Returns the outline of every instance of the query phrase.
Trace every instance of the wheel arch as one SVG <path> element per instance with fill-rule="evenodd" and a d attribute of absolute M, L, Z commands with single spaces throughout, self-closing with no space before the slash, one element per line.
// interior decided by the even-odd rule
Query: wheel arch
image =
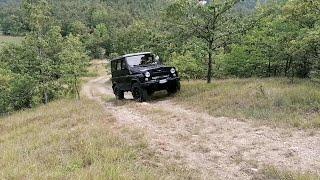
<path fill-rule="evenodd" d="M 132 87 L 135 83 L 140 84 L 140 81 L 137 79 L 132 79 L 131 82 L 130 86 L 132 89 Z"/>

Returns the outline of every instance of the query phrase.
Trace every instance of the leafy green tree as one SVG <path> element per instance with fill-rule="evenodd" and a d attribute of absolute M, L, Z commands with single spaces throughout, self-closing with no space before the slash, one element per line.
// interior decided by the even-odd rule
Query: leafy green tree
<path fill-rule="evenodd" d="M 61 31 L 59 27 L 53 26 L 53 20 L 51 16 L 50 7 L 47 2 L 48 1 L 42 0 L 33 1 L 31 0 L 24 0 L 23 3 L 24 10 L 27 12 L 28 25 L 31 31 L 27 36 L 24 44 L 28 49 L 30 57 L 29 58 L 35 64 L 34 75 L 39 84 L 39 89 L 43 96 L 43 101 L 47 103 L 55 97 L 54 89 L 57 79 L 59 79 L 59 69 L 56 68 L 59 67 L 59 62 L 56 57 L 56 52 L 59 51 L 59 47 L 62 39 L 60 32 Z"/>
<path fill-rule="evenodd" d="M 82 43 L 79 38 L 74 36 L 71 34 L 66 38 L 64 43 L 63 45 L 64 49 L 59 53 L 59 57 L 62 62 L 63 62 L 62 66 L 63 76 L 64 81 L 66 82 L 69 88 L 68 90 L 71 91 L 72 94 L 76 94 L 78 98 L 80 98 L 80 94 L 79 85 L 80 77 L 84 75 L 89 62 L 89 58 L 85 52 L 85 49 Z"/>
<path fill-rule="evenodd" d="M 283 18 L 287 24 L 292 24 L 296 27 L 297 35 L 289 42 L 288 51 L 292 54 L 293 58 L 292 59 L 294 68 L 297 76 L 302 77 L 309 77 L 311 72 L 313 68 L 317 68 L 317 65 L 320 60 L 320 1 L 305 0 L 301 1 L 293 0 L 295 1 L 288 1 L 283 8 Z M 318 69 L 313 69 L 316 71 Z"/>
<path fill-rule="evenodd" d="M 10 2 L 12 3 L 8 3 L 1 5 L 0 3 L 0 30 L 4 33 L 2 34 L 15 36 L 20 35 L 24 35 L 26 32 L 27 31 L 25 23 L 24 18 L 25 17 L 23 12 L 20 8 L 19 3 L 15 2 Z"/>
<path fill-rule="evenodd" d="M 126 28 L 123 28 L 117 32 L 115 42 L 113 43 L 115 46 L 116 51 L 120 54 L 124 54 L 132 52 L 145 51 L 149 49 L 150 45 L 152 42 L 152 29 L 150 28 L 149 27 L 147 23 L 140 21 L 139 21 Z"/>
<path fill-rule="evenodd" d="M 111 52 L 111 41 L 109 35 L 108 29 L 106 25 L 104 24 L 101 24 L 97 25 L 93 32 L 93 33 L 87 35 L 84 39 L 86 47 L 86 48 L 89 52 L 90 56 L 94 58 L 102 58 L 107 54 L 108 56 Z"/>
<path fill-rule="evenodd" d="M 214 52 L 225 44 L 228 38 L 239 31 L 239 26 L 238 28 L 236 23 L 237 17 L 231 14 L 232 9 L 241 1 L 239 0 L 214 1 L 204 6 L 198 4 L 197 1 L 189 0 L 178 0 L 170 5 L 166 10 L 166 17 L 176 33 L 181 34 L 188 37 L 195 37 L 201 40 L 206 43 L 206 50 L 208 54 L 208 63 L 207 82 L 210 83 L 212 78 L 212 72 L 213 68 L 212 66 L 214 63 L 213 58 Z"/>
<path fill-rule="evenodd" d="M 238 37 L 238 40 L 233 44 L 231 50 L 224 55 L 219 55 L 219 73 L 223 74 L 243 77 L 258 76 L 266 77 L 275 76 L 297 77 L 306 78 L 317 72 L 318 66 L 316 65 L 319 59 L 319 14 L 317 2 L 307 0 L 303 1 L 290 1 L 277 4 L 268 4 L 268 6 L 260 7 L 255 14 L 260 17 L 266 11 L 273 12 L 268 15 L 263 17 L 255 27 L 244 35 Z"/>
<path fill-rule="evenodd" d="M 24 10 L 27 14 L 28 26 L 31 30 L 26 36 L 20 45 L 9 44 L 4 46 L 1 50 L 0 56 L 1 68 L 0 75 L 1 79 L 0 86 L 1 89 L 0 98 L 3 102 L 0 106 L 0 113 L 31 107 L 40 103 L 47 103 L 52 100 L 70 93 L 75 94 L 79 97 L 79 78 L 85 71 L 88 59 L 85 49 L 79 37 L 71 35 L 67 37 L 63 37 L 59 26 L 55 26 L 55 22 L 50 13 L 50 7 L 46 1 L 41 0 L 37 1 L 25 0 L 23 3 Z"/>
<path fill-rule="evenodd" d="M 26 108 L 30 108 L 34 104 L 34 100 L 35 86 L 34 82 L 31 78 L 26 75 L 15 74 L 5 68 L 0 68 L 0 115 L 9 112 L 13 110 L 18 110 Z"/>
<path fill-rule="evenodd" d="M 169 62 L 169 64 L 178 68 L 179 72 L 179 76 L 184 79 L 190 80 L 191 79 L 202 79 L 205 75 L 205 69 L 204 64 L 199 61 L 198 61 L 192 56 L 190 52 L 186 52 L 185 55 L 181 55 L 177 54 L 174 53 L 172 57 L 172 61 Z"/>
<path fill-rule="evenodd" d="M 1 115 L 9 111 L 10 110 L 9 107 L 10 101 L 9 103 L 10 91 L 10 82 L 12 79 L 13 78 L 11 73 L 7 70 L 3 68 L 0 67 L 0 115 Z"/>
<path fill-rule="evenodd" d="M 13 110 L 18 110 L 27 108 L 31 108 L 36 102 L 35 98 L 34 98 L 36 94 L 36 86 L 35 82 L 30 76 L 26 75 L 15 74 L 13 79 L 11 80 L 10 97 L 9 95 L 10 106 L 11 106 Z"/>
<path fill-rule="evenodd" d="M 73 22 L 69 25 L 68 32 L 69 33 L 76 35 L 79 35 L 83 37 L 83 36 L 87 35 L 87 34 L 89 30 L 89 28 L 82 22 L 78 20 L 74 22 Z"/>

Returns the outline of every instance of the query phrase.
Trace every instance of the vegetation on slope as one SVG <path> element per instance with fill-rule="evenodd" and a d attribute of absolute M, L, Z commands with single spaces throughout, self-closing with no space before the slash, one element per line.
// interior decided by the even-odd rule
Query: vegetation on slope
<path fill-rule="evenodd" d="M 154 169 L 150 166 L 144 166 L 142 162 L 146 161 L 150 162 L 153 161 L 152 153 L 148 149 L 142 133 L 137 131 L 133 132 L 123 129 L 115 128 L 113 117 L 103 109 L 103 107 L 89 100 L 84 99 L 80 101 L 66 100 L 56 101 L 45 106 L 22 112 L 0 119 L 0 177 L 6 179 L 62 179 L 153 179 L 162 177 L 173 178 L 178 178 L 178 172 L 173 171 L 160 168 Z"/>
<path fill-rule="evenodd" d="M 183 87 L 181 92 L 175 100 L 190 107 L 195 107 L 196 109 L 205 111 L 212 115 L 237 118 L 252 119 L 268 124 L 279 125 L 279 124 L 292 126 L 301 128 L 320 128 L 320 96 L 319 85 L 311 82 L 296 79 L 294 83 L 292 83 L 286 79 L 239 79 L 221 80 L 217 81 L 212 84 L 208 84 L 198 81 L 184 82 Z"/>
<path fill-rule="evenodd" d="M 54 26 L 60 26 L 62 35 L 66 36 L 70 34 L 79 35 L 84 43 L 90 56 L 95 57 L 114 56 L 112 55 L 142 51 L 153 51 L 161 55 L 167 63 L 180 61 L 183 57 L 191 59 L 193 69 L 189 72 L 184 70 L 186 77 L 192 76 L 194 70 L 203 69 L 197 78 L 205 79 L 208 74 L 217 77 L 268 77 L 275 76 L 298 77 L 302 78 L 319 77 L 319 37 L 319 25 L 320 21 L 319 10 L 320 5 L 318 1 L 306 0 L 302 2 L 298 0 L 289 1 L 285 0 L 270 1 L 244 0 L 213 1 L 206 6 L 199 6 L 195 0 L 179 0 L 175 1 L 159 0 L 154 1 L 146 0 L 136 0 L 106 1 L 92 0 L 88 1 L 80 0 L 71 1 L 63 0 L 59 1 L 48 0 L 49 12 L 54 20 Z M 28 21 L 28 11 L 15 2 L 11 4 L 0 6 L 0 23 L 4 33 L 13 35 L 26 34 L 31 30 Z M 37 4 L 40 0 L 34 1 L 24 0 L 23 3 L 30 3 Z M 178 63 L 181 69 L 190 69 L 184 67 L 183 63 Z M 212 64 L 212 70 L 209 74 L 210 64 Z"/>
<path fill-rule="evenodd" d="M 133 0 L 109 1 L 89 0 L 62 1 L 44 0 L 23 0 L 22 3 L 9 3 L 5 5 L 0 5 L 0 24 L 4 34 L 19 35 L 27 35 L 26 40 L 22 42 L 22 47 L 13 45 L 3 46 L 4 50 L 0 53 L 1 73 L 0 89 L 7 89 L 0 92 L 0 99 L 7 99 L 5 104 L 0 105 L 0 113 L 32 107 L 38 104 L 50 101 L 65 95 L 77 94 L 79 85 L 78 78 L 82 75 L 86 65 L 87 55 L 93 58 L 114 57 L 120 54 L 142 51 L 152 51 L 161 55 L 165 63 L 174 65 L 180 70 L 183 79 L 206 79 L 210 82 L 211 77 L 221 78 L 238 77 L 285 77 L 315 78 L 319 77 L 320 62 L 319 51 L 319 3 L 314 1 L 276 1 L 265 6 L 259 5 L 253 0 L 243 2 L 239 0 L 213 1 L 207 5 L 201 6 L 194 0 L 180 0 L 174 1 L 158 0 L 154 1 L 146 0 L 141 1 Z M 28 91 L 31 95 L 18 88 L 17 92 L 24 92 L 22 96 L 15 92 L 8 92 L 17 84 L 23 84 L 30 79 L 33 84 L 28 86 L 35 88 Z M 16 77 L 20 77 L 20 82 L 15 81 Z M 69 55 L 68 50 L 74 51 Z M 23 98 L 29 101 L 22 102 Z"/>
<path fill-rule="evenodd" d="M 11 43 L 17 44 L 21 43 L 21 42 L 23 38 L 21 37 L 16 37 L 8 36 L 0 35 L 0 48 L 6 44 Z"/>
<path fill-rule="evenodd" d="M 71 34 L 67 36 L 62 36 L 60 27 L 52 25 L 53 20 L 49 12 L 48 7 L 46 2 L 42 1 L 37 4 L 28 3 L 24 3 L 24 10 L 29 13 L 23 18 L 29 19 L 27 20 L 30 31 L 20 44 L 10 44 L 3 46 L 0 50 L 0 116 L 5 113 L 26 108 L 30 108 L 42 103 L 47 103 L 55 99 L 70 95 L 75 95 L 79 98 L 79 81 L 81 76 L 85 74 L 89 59 L 84 46 L 79 37 Z"/>
<path fill-rule="evenodd" d="M 270 166 L 268 167 L 267 167 L 258 172 L 253 179 L 258 180 L 272 179 L 273 180 L 319 180 L 320 178 L 320 176 L 310 173 L 303 173 L 288 171 L 280 170 L 274 167 Z"/>

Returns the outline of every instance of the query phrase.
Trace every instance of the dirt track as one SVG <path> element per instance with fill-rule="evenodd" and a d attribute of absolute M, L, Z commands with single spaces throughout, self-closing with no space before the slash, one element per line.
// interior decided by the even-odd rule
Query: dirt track
<path fill-rule="evenodd" d="M 137 103 L 130 100 L 120 106 L 113 102 L 104 102 L 102 96 L 113 96 L 111 85 L 107 77 L 100 77 L 90 81 L 83 86 L 83 93 L 90 98 L 98 101 L 104 105 L 107 111 L 110 111 L 116 118 L 120 126 L 136 128 L 140 128 L 144 130 L 148 141 L 151 147 L 159 158 L 167 159 L 168 162 L 186 166 L 199 172 L 201 179 L 251 179 L 260 169 L 270 165 L 284 170 L 310 172 L 320 174 L 320 133 L 310 132 L 291 129 L 272 128 L 264 126 L 257 127 L 249 121 L 242 121 L 226 118 L 219 118 L 213 117 L 205 113 L 196 112 L 191 109 L 187 109 L 177 104 L 170 98 L 160 98 L 149 103 Z M 126 98 L 130 99 L 130 95 L 126 95 Z"/>

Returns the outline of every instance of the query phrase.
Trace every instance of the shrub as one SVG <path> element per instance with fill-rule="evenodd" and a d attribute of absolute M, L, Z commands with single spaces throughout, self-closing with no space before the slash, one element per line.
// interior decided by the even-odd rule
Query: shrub
<path fill-rule="evenodd" d="M 25 75 L 15 74 L 8 70 L 6 70 L 2 68 L 1 70 L 0 68 L 0 115 L 9 112 L 13 110 L 17 110 L 26 108 L 30 108 L 34 103 L 35 96 L 34 95 L 35 89 L 35 85 L 34 80 L 30 77 Z"/>
<path fill-rule="evenodd" d="M 190 53 L 186 53 L 185 55 L 173 54 L 171 63 L 170 61 L 169 64 L 170 65 L 174 66 L 179 69 L 178 70 L 180 74 L 179 74 L 181 78 L 186 79 L 201 79 L 205 77 L 206 72 L 204 66 L 201 61 L 199 61 L 193 57 Z"/>

